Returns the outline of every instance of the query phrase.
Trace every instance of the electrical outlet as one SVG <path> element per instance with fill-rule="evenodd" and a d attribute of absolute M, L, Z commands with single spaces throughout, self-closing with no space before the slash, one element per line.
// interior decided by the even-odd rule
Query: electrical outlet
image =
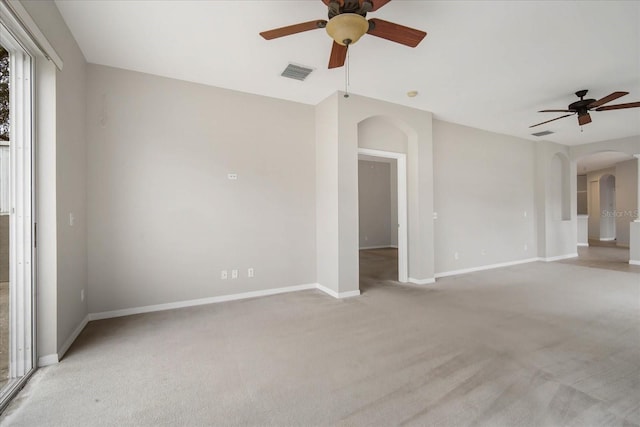
<path fill-rule="evenodd" d="M 69 213 L 69 226 L 74 226 L 75 222 L 75 217 L 73 213 Z"/>
<path fill-rule="evenodd" d="M 254 276 L 254 268 L 248 268 L 247 273 L 247 274 L 249 278 L 253 278 Z"/>
<path fill-rule="evenodd" d="M 238 277 L 238 271 L 239 270 L 235 269 L 233 270 L 232 270 L 231 274 L 231 278 L 233 279 L 237 279 Z"/>
<path fill-rule="evenodd" d="M 527 251 L 528 249 L 528 245 L 526 244 L 524 244 L 524 251 Z"/>
<path fill-rule="evenodd" d="M 80 293 L 81 302 L 82 301 L 84 301 L 85 297 L 85 293 L 83 288 Z"/>
<path fill-rule="evenodd" d="M 460 253 L 456 252 L 454 254 L 454 259 L 457 260 L 459 259 L 459 254 Z"/>
<path fill-rule="evenodd" d="M 221 273 L 221 278 L 222 280 L 226 280 L 228 277 L 228 275 L 227 270 L 222 270 Z"/>
<path fill-rule="evenodd" d="M 233 173 L 229 173 L 227 176 L 228 179 L 231 180 L 237 180 L 238 178 L 237 174 Z"/>

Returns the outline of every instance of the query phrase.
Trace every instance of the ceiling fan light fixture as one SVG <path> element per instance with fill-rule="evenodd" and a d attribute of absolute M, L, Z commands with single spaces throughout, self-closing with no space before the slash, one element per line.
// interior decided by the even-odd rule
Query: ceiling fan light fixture
<path fill-rule="evenodd" d="M 332 17 L 326 25 L 326 30 L 330 37 L 337 43 L 343 46 L 347 46 L 356 43 L 369 29 L 369 23 L 363 16 L 353 13 L 345 13 Z"/>

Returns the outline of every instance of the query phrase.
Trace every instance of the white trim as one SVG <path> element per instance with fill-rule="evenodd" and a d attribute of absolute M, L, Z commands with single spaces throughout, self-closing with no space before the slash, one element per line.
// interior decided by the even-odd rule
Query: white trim
<path fill-rule="evenodd" d="M 408 280 L 408 236 L 407 191 L 407 155 L 402 153 L 362 148 L 358 148 L 358 154 L 361 154 L 370 156 L 396 159 L 397 171 L 397 201 L 398 205 L 397 210 L 398 232 L 398 281 L 405 284 Z"/>
<path fill-rule="evenodd" d="M 507 262 L 475 267 L 464 269 L 456 270 L 445 272 L 435 274 L 435 278 L 439 278 L 480 271 L 511 266 L 528 263 L 535 262 L 540 260 L 540 258 L 529 258 L 527 259 Z"/>
<path fill-rule="evenodd" d="M 209 304 L 250 298 L 274 295 L 278 294 L 312 289 L 316 289 L 317 285 L 315 283 L 278 288 L 227 295 L 175 302 L 116 310 L 95 313 L 91 313 L 87 316 L 89 321 L 125 316 L 144 313 L 168 310 Z"/>
<path fill-rule="evenodd" d="M 349 298 L 350 297 L 358 296 L 360 295 L 360 291 L 358 290 L 339 293 L 318 283 L 315 285 L 317 289 L 337 299 Z"/>
<path fill-rule="evenodd" d="M 577 246 L 580 247 L 587 247 L 590 245 L 587 243 L 577 243 Z"/>
<path fill-rule="evenodd" d="M 335 298 L 340 299 L 352 297 L 361 295 L 359 290 L 339 293 L 332 290 L 317 283 L 312 283 L 287 287 L 248 292 L 237 294 L 191 300 L 125 309 L 87 314 L 61 347 L 57 354 L 51 354 L 43 356 L 38 359 L 38 366 L 42 367 L 57 364 L 62 359 L 64 355 L 87 325 L 89 321 L 100 320 L 131 315 L 189 307 L 259 297 L 274 295 L 305 290 L 317 289 Z"/>
<path fill-rule="evenodd" d="M 571 254 L 567 254 L 558 256 L 543 258 L 539 258 L 540 261 L 549 262 L 573 258 L 579 257 L 578 253 L 573 253 Z"/>
<path fill-rule="evenodd" d="M 58 351 L 58 359 L 62 359 L 70 347 L 86 326 L 89 321 L 89 315 L 88 313 L 76 328 L 70 335 Z"/>
<path fill-rule="evenodd" d="M 382 245 L 378 246 L 374 246 L 360 247 L 359 250 L 363 250 L 382 249 L 386 249 L 393 248 L 397 249 L 398 247 L 399 246 L 387 245 Z"/>
<path fill-rule="evenodd" d="M 51 354 L 40 357 L 38 360 L 38 367 L 43 367 L 53 365 L 59 363 L 58 355 L 56 354 Z"/>
<path fill-rule="evenodd" d="M 640 266 L 640 260 L 629 260 L 629 264 L 631 265 Z"/>
<path fill-rule="evenodd" d="M 6 3 L 9 7 L 25 31 L 31 38 L 33 42 L 47 59 L 51 60 L 61 72 L 63 68 L 63 61 L 32 18 L 21 3 L 16 0 L 8 0 Z"/>
<path fill-rule="evenodd" d="M 408 280 L 410 283 L 420 285 L 432 284 L 435 283 L 435 278 L 423 279 L 418 279 L 409 277 Z"/>
<path fill-rule="evenodd" d="M 602 238 L 598 239 L 601 241 L 614 241 L 617 239 L 614 237 L 610 238 Z"/>

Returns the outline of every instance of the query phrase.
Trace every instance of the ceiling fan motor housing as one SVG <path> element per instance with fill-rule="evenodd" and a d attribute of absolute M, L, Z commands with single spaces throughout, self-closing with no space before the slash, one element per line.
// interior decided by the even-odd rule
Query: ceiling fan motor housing
<path fill-rule="evenodd" d="M 343 4 L 344 5 L 340 6 L 340 2 L 336 0 L 331 0 L 328 5 L 328 18 L 330 19 L 338 15 L 345 13 L 354 13 L 366 17 L 367 13 L 373 9 L 373 4 L 371 0 L 366 0 L 362 1 L 362 5 L 358 0 L 344 0 Z"/>
<path fill-rule="evenodd" d="M 588 91 L 589 90 L 580 90 L 575 93 L 576 96 L 580 97 L 580 100 L 572 103 L 568 106 L 568 110 L 577 112 L 579 116 L 586 115 L 589 110 L 588 106 L 597 100 L 593 99 L 584 99 Z"/>

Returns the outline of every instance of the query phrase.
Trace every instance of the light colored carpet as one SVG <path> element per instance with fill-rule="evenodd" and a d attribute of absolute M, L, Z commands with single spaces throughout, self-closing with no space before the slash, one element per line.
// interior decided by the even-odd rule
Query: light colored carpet
<path fill-rule="evenodd" d="M 610 271 L 560 263 L 534 263 L 446 278 L 427 286 L 398 285 L 378 265 L 394 261 L 385 251 L 362 254 L 363 296 L 338 301 L 316 290 L 91 322 L 60 364 L 40 370 L 3 415 L 2 425 L 29 426 L 271 425 L 284 426 L 331 425 L 525 426 L 629 426 L 640 425 L 640 275 L 634 271 Z"/>

